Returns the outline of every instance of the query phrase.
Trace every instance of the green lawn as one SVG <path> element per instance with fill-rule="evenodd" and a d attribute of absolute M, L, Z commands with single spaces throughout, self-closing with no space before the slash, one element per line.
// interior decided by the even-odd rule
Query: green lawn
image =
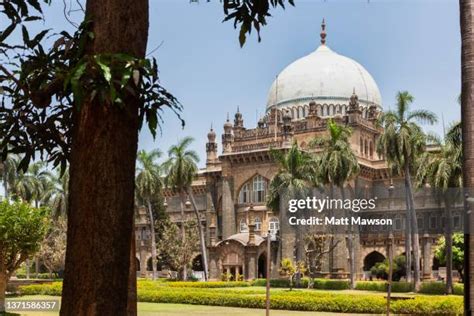
<path fill-rule="evenodd" d="M 261 316 L 265 315 L 265 310 L 259 309 L 236 308 L 230 307 L 203 306 L 197 305 L 173 304 L 148 303 L 138 303 L 138 315 L 143 316 L 180 316 L 185 314 L 191 316 L 219 316 L 223 315 L 228 316 Z M 310 312 L 286 311 L 276 310 L 271 312 L 271 316 L 291 316 L 328 315 L 339 315 L 335 313 Z M 24 296 L 22 297 L 9 298 L 11 299 L 20 300 L 18 299 L 26 300 L 30 299 L 35 300 L 43 299 L 48 300 L 56 300 L 61 298 L 53 296 Z M 57 316 L 59 312 L 29 312 L 27 313 L 21 313 L 22 316 Z M 364 314 L 353 314 L 360 316 Z M 352 314 L 344 314 L 348 316 Z"/>

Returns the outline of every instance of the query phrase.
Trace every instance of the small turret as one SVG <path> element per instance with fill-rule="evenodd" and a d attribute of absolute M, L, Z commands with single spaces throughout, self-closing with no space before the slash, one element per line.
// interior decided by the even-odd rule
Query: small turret
<path fill-rule="evenodd" d="M 217 162 L 217 149 L 216 134 L 211 125 L 210 131 L 207 135 L 208 141 L 206 144 L 206 156 L 207 154 L 206 164 L 212 164 L 216 162 Z"/>
<path fill-rule="evenodd" d="M 227 113 L 227 119 L 225 123 L 224 124 L 224 134 L 222 135 L 223 153 L 227 153 L 232 152 L 232 144 L 234 139 L 233 130 L 233 126 L 229 119 L 229 115 Z"/>

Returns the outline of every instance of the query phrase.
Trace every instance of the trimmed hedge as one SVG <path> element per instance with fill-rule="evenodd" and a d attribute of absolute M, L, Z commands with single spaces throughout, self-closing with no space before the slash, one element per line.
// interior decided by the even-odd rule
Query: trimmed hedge
<path fill-rule="evenodd" d="M 249 282 L 241 281 L 232 282 L 220 281 L 198 282 L 192 282 L 180 281 L 178 282 L 170 282 L 166 284 L 166 286 L 175 288 L 179 287 L 194 288 L 223 288 L 244 287 L 248 287 L 251 285 Z"/>
<path fill-rule="evenodd" d="M 53 274 L 51 278 L 49 273 L 39 273 L 37 277 L 35 273 L 30 273 L 30 279 L 56 279 L 55 275 Z M 20 272 L 22 273 L 18 273 L 17 271 L 16 276 L 19 279 L 26 279 L 26 273 Z"/>
<path fill-rule="evenodd" d="M 419 293 L 428 294 L 436 294 L 441 295 L 445 293 L 445 289 L 446 287 L 445 283 L 441 282 L 423 282 L 421 285 Z M 456 295 L 463 295 L 464 293 L 464 285 L 460 283 L 454 283 L 453 286 L 453 294 Z"/>
<path fill-rule="evenodd" d="M 62 282 L 54 282 L 52 283 L 37 284 L 25 285 L 19 286 L 19 294 L 22 295 L 44 295 L 57 296 L 61 296 L 62 290 Z"/>
<path fill-rule="evenodd" d="M 313 289 L 339 290 L 350 289 L 350 284 L 348 280 L 323 279 L 314 279 Z M 276 288 L 288 288 L 290 287 L 288 279 L 270 279 L 270 286 Z M 257 279 L 252 282 L 252 286 L 266 286 L 266 279 Z M 300 280 L 300 284 L 299 288 L 308 288 L 309 278 L 303 278 Z M 296 283 L 294 281 L 294 287 L 297 288 Z"/>
<path fill-rule="evenodd" d="M 357 280 L 355 289 L 358 290 L 374 291 L 381 292 L 386 292 L 388 283 L 384 281 L 358 281 Z M 413 285 L 407 282 L 392 282 L 392 292 L 398 293 L 402 293 L 413 292 Z"/>
<path fill-rule="evenodd" d="M 197 288 L 188 286 L 180 287 L 173 287 L 167 282 L 138 281 L 138 301 L 145 302 L 187 304 L 225 306 L 234 307 L 265 308 L 265 290 L 261 288 L 254 288 L 248 287 L 244 289 L 222 288 Z M 273 290 L 271 296 L 271 309 L 330 312 L 343 313 L 384 313 L 386 306 L 386 300 L 383 295 L 324 292 L 305 290 Z M 455 296 L 415 296 L 405 300 L 392 300 L 391 309 L 394 314 L 424 315 L 461 315 L 463 311 L 463 298 Z M 32 295 L 36 294 L 57 296 L 61 294 L 61 281 L 47 284 L 20 286 L 20 294 L 25 295 Z M 196 285 L 201 282 L 191 282 Z M 338 281 L 336 280 L 324 280 L 328 281 Z"/>

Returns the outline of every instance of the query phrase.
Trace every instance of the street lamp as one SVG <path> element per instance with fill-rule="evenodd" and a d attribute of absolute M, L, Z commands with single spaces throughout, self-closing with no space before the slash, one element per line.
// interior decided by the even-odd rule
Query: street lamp
<path fill-rule="evenodd" d="M 165 196 L 163 204 L 164 208 L 167 208 L 168 206 L 167 200 Z"/>
<path fill-rule="evenodd" d="M 266 278 L 266 316 L 270 316 L 270 284 L 271 264 L 271 241 L 273 240 L 277 240 L 277 238 L 276 234 L 274 235 L 271 234 L 271 230 L 268 230 L 267 237 L 266 242 L 267 240 L 267 257 Z"/>
<path fill-rule="evenodd" d="M 185 203 L 185 206 L 188 210 L 191 206 L 191 203 L 189 199 L 189 196 L 188 196 Z"/>

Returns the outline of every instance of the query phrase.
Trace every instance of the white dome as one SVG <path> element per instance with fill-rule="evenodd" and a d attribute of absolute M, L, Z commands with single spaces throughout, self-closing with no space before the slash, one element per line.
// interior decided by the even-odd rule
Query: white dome
<path fill-rule="evenodd" d="M 330 48 L 323 44 L 316 50 L 310 54 L 295 61 L 284 69 L 273 83 L 268 94 L 267 111 L 276 105 L 279 108 L 288 108 L 301 105 L 306 104 L 313 100 L 318 104 L 336 104 L 347 105 L 354 89 L 358 96 L 360 105 L 363 107 L 374 104 L 381 108 L 382 103 L 380 92 L 376 83 L 370 74 L 358 63 L 351 59 L 333 52 Z"/>

